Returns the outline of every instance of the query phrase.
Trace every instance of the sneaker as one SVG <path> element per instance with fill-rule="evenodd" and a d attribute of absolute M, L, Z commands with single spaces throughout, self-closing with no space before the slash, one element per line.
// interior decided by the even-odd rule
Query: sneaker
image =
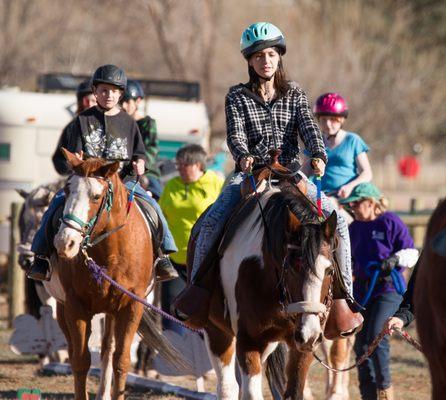
<path fill-rule="evenodd" d="M 48 259 L 43 257 L 35 256 L 34 262 L 31 267 L 26 274 L 26 276 L 30 279 L 32 279 L 38 281 L 49 281 L 50 279 L 49 266 L 49 261 Z"/>
<path fill-rule="evenodd" d="M 168 256 L 159 257 L 155 265 L 156 277 L 156 281 L 158 282 L 162 282 L 172 280 L 176 278 L 179 276 L 177 272 L 174 268 Z"/>

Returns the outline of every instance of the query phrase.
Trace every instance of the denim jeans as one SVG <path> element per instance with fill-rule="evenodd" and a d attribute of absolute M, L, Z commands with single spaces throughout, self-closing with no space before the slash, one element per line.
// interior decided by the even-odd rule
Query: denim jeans
<path fill-rule="evenodd" d="M 45 233 L 46 226 L 49 220 L 56 210 L 65 200 L 65 194 L 63 190 L 59 190 L 53 198 L 42 218 L 41 224 L 33 240 L 31 250 L 37 255 L 49 256 L 49 247 Z M 135 188 L 135 193 L 149 202 L 151 206 L 155 209 L 159 216 L 163 227 L 163 238 L 161 246 L 164 253 L 169 254 L 178 250 L 173 237 L 170 231 L 166 220 L 157 202 L 138 184 Z M 124 184 L 129 190 L 133 189 L 135 182 L 133 181 L 129 181 Z"/>
<path fill-rule="evenodd" d="M 65 202 L 65 193 L 63 189 L 61 189 L 55 194 L 50 203 L 42 218 L 40 226 L 35 235 L 32 243 L 31 250 L 34 254 L 49 257 L 49 246 L 45 232 L 48 221 L 59 207 L 59 206 Z"/>
<path fill-rule="evenodd" d="M 368 347 L 376 337 L 382 330 L 385 321 L 397 311 L 403 297 L 395 292 L 383 294 L 372 300 L 368 305 L 366 310 L 362 312 L 364 319 L 364 324 L 362 329 L 356 336 L 356 341 L 354 347 L 357 360 L 364 354 Z M 387 335 L 380 343 L 374 352 L 363 364 L 358 367 L 358 372 L 359 386 L 362 400 L 377 400 L 377 390 L 382 389 L 386 389 L 391 386 L 391 378 L 389 365 L 390 357 L 390 347 Z"/>
<path fill-rule="evenodd" d="M 246 175 L 242 172 L 234 175 L 210 209 L 202 223 L 196 246 L 193 266 L 191 275 L 193 280 L 204 258 L 214 243 L 219 238 L 230 215 L 235 206 L 240 202 L 241 198 L 240 184 L 244 179 Z M 351 296 L 353 292 L 352 287 L 350 243 L 349 233 L 347 224 L 344 218 L 338 215 L 337 226 L 337 232 L 340 239 L 337 251 L 341 269 L 347 289 Z M 308 191 L 307 195 L 312 201 L 316 202 L 317 192 L 316 186 L 301 172 L 302 178 L 307 182 Z M 322 192 L 322 208 L 327 217 L 334 209 L 333 205 Z"/>
<path fill-rule="evenodd" d="M 149 183 L 147 189 L 149 191 L 152 193 L 152 196 L 157 202 L 161 196 L 163 189 L 163 188 L 159 179 L 150 176 L 149 179 Z"/>

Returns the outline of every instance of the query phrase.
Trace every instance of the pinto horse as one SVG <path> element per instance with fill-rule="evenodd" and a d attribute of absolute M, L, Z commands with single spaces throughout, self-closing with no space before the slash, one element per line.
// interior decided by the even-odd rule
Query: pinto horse
<path fill-rule="evenodd" d="M 66 337 L 68 344 L 69 357 L 74 377 L 75 400 L 87 400 L 86 381 L 91 361 L 87 343 L 91 332 L 91 320 L 94 314 L 106 313 L 105 331 L 101 352 L 101 377 L 97 398 L 123 399 L 127 374 L 130 366 L 130 346 L 143 314 L 143 306 L 114 287 L 107 280 L 100 284 L 92 277 L 86 266 L 87 253 L 99 265 L 105 267 L 108 276 L 139 297 L 144 297 L 146 290 L 153 279 L 153 253 L 151 233 L 140 209 L 136 204 L 128 209 L 127 190 L 118 175 L 119 162 L 108 164 L 102 159 L 79 160 L 75 155 L 63 149 L 64 154 L 74 172 L 65 184 L 66 200 L 60 227 L 53 241 L 57 254 L 51 255 L 52 276 L 50 281 L 44 283 L 46 288 L 58 301 L 57 314 L 58 322 Z"/>
<path fill-rule="evenodd" d="M 259 196 L 254 193 L 245 201 L 228 223 L 234 232 L 230 239 L 224 239 L 220 247 L 221 260 L 216 287 L 213 291 L 210 313 L 205 336 L 212 364 L 216 372 L 218 397 L 222 399 L 239 399 L 239 388 L 235 374 L 236 358 L 241 369 L 241 399 L 262 399 L 262 364 L 282 341 L 288 345 L 288 360 L 286 368 L 286 389 L 280 394 L 287 399 L 302 399 L 308 369 L 313 358 L 312 352 L 322 339 L 323 325 L 326 319 L 335 262 L 333 251 L 333 244 L 337 219 L 335 212 L 322 223 L 318 218 L 317 209 L 295 185 L 285 179 L 280 181 L 277 187 L 270 187 Z M 193 253 L 193 242 L 189 241 L 189 261 Z M 283 387 L 281 382 L 273 383 L 274 387 Z"/>
<path fill-rule="evenodd" d="M 446 200 L 442 200 L 432 215 L 428 224 L 423 249 L 419 261 L 414 293 L 414 307 L 417 324 L 417 329 L 423 350 L 429 364 L 432 383 L 432 400 L 444 399 L 446 391 L 446 268 L 446 258 L 443 250 L 433 248 L 434 240 L 440 232 L 446 228 Z"/>

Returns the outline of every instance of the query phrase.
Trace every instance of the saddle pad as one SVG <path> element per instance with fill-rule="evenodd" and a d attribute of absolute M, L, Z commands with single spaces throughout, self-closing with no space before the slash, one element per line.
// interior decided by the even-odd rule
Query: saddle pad
<path fill-rule="evenodd" d="M 159 249 L 162 241 L 163 235 L 163 227 L 157 212 L 154 207 L 152 207 L 150 203 L 141 197 L 136 195 L 135 194 L 135 199 L 138 205 L 142 211 L 144 216 L 146 219 L 150 227 L 155 249 Z"/>

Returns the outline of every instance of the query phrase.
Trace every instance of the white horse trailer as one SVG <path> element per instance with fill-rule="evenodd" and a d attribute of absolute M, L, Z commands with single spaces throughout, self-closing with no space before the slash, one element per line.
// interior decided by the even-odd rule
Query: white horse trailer
<path fill-rule="evenodd" d="M 24 92 L 17 89 L 0 89 L 0 252 L 9 252 L 9 216 L 11 202 L 21 201 L 21 197 L 16 193 L 15 189 L 31 190 L 38 185 L 56 180 L 58 176 L 53 167 L 51 159 L 62 130 L 76 114 L 76 99 L 74 93 L 58 93 Z M 157 94 L 155 89 L 142 105 L 143 109 L 157 121 L 161 158 L 173 158 L 178 148 L 187 143 L 199 143 L 208 151 L 209 147 L 210 126 L 205 104 L 196 98 L 181 99 L 174 93 L 170 95 L 164 84 L 164 93 Z M 161 85 L 158 81 L 141 81 L 147 83 Z"/>

